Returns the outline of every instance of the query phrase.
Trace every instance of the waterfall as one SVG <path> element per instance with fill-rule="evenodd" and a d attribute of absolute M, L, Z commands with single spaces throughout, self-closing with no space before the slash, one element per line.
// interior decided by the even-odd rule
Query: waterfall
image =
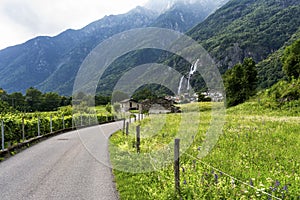
<path fill-rule="evenodd" d="M 195 63 L 192 65 L 191 66 L 190 71 L 188 76 L 187 87 L 188 92 L 190 88 L 190 79 L 193 74 L 197 71 L 197 66 L 199 62 L 199 59 L 197 59 Z"/>
<path fill-rule="evenodd" d="M 197 70 L 197 66 L 199 62 L 199 59 L 197 59 L 197 61 L 192 65 L 191 65 L 187 80 L 185 81 L 186 77 L 184 76 L 181 77 L 178 88 L 178 95 L 180 95 L 183 91 L 181 90 L 184 90 L 184 92 L 189 92 L 190 88 L 190 81 L 191 77 Z M 187 85 L 187 91 L 185 91 L 185 84 Z M 186 83 L 184 82 L 188 82 Z"/>
<path fill-rule="evenodd" d="M 183 83 L 185 77 L 183 76 L 182 76 L 179 83 L 178 91 L 178 95 L 180 95 L 181 91 L 181 90 Z"/>

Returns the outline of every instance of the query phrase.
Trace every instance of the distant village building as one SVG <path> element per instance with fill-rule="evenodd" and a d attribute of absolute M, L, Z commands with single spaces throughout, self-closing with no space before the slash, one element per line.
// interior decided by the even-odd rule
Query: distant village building
<path fill-rule="evenodd" d="M 140 107 L 139 106 L 138 102 L 132 99 L 126 99 L 120 102 L 120 106 L 121 112 L 127 112 L 131 110 L 139 110 Z"/>
<path fill-rule="evenodd" d="M 210 92 L 209 90 L 206 94 L 207 96 L 211 98 L 213 102 L 219 102 L 223 101 L 224 97 L 222 93 L 218 91 L 216 91 L 211 90 Z"/>
<path fill-rule="evenodd" d="M 164 98 L 159 98 L 157 99 L 147 99 L 140 103 L 140 108 L 142 112 L 146 112 L 154 114 L 160 114 L 173 113 L 177 113 L 181 112 L 179 108 L 174 105 L 175 102 L 173 100 L 169 100 Z"/>

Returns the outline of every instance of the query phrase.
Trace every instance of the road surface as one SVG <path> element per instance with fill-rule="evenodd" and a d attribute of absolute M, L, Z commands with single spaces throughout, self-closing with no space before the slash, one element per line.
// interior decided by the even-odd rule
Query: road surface
<path fill-rule="evenodd" d="M 33 146 L 1 163 L 0 164 L 0 200 L 17 200 L 22 199 L 26 200 L 61 199 L 80 199 L 111 200 L 118 199 L 118 195 L 116 191 L 111 170 L 105 163 L 109 163 L 108 144 L 108 137 L 117 130 L 122 128 L 122 121 L 109 124 L 87 128 L 67 133 L 51 138 Z"/>

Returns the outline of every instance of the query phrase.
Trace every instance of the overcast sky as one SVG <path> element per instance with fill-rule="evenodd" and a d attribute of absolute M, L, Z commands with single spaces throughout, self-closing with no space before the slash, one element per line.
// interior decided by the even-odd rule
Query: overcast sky
<path fill-rule="evenodd" d="M 86 25 L 107 15 L 125 13 L 139 5 L 143 5 L 149 0 L 0 0 L 0 37 L 1 35 L 0 44 L 0 49 L 10 46 L 22 43 L 36 36 L 43 35 L 53 36 L 69 28 L 76 29 L 82 28 Z"/>

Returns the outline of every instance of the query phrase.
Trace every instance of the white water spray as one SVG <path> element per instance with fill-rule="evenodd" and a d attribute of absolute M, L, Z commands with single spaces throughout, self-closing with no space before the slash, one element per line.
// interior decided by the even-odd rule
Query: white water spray
<path fill-rule="evenodd" d="M 189 92 L 190 88 L 190 81 L 191 77 L 197 70 L 197 66 L 199 62 L 199 59 L 197 59 L 195 63 L 192 65 L 191 66 L 190 71 L 188 76 L 187 89 Z"/>
<path fill-rule="evenodd" d="M 178 95 L 182 94 L 181 93 L 181 91 L 183 83 L 185 77 L 183 76 L 182 76 L 179 83 L 178 91 Z"/>

